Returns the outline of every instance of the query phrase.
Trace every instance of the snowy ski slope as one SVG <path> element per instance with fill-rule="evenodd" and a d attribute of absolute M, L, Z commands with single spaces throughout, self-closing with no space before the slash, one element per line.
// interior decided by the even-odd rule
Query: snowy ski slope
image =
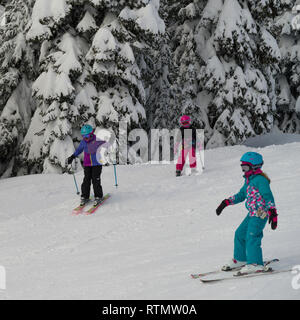
<path fill-rule="evenodd" d="M 92 216 L 70 216 L 71 210 L 79 203 L 71 175 L 36 175 L 0 180 L 0 237 L 1 241 L 0 264 L 6 271 L 6 290 L 0 290 L 0 299 L 300 299 L 300 289 L 293 288 L 295 274 L 287 273 L 270 276 L 236 280 L 206 285 L 188 277 L 192 273 L 218 268 L 232 256 L 234 231 L 247 213 L 243 203 L 225 209 L 220 217 L 216 217 L 215 210 L 220 201 L 238 191 L 242 185 L 242 176 L 239 164 L 240 154 L 253 149 L 243 146 L 235 146 L 205 151 L 205 169 L 204 175 L 174 178 L 175 165 L 143 165 L 118 167 L 118 190 L 114 186 L 113 167 L 105 167 L 102 176 L 104 191 L 112 193 L 112 198 Z M 275 232 L 267 225 L 264 233 L 263 246 L 265 259 L 280 258 L 280 267 L 300 265 L 300 238 L 299 234 L 300 218 L 299 200 L 300 190 L 300 142 L 266 147 L 257 150 L 263 154 L 265 160 L 264 171 L 273 179 L 271 184 L 279 214 L 279 226 Z M 82 173 L 77 173 L 77 179 L 81 183 Z"/>

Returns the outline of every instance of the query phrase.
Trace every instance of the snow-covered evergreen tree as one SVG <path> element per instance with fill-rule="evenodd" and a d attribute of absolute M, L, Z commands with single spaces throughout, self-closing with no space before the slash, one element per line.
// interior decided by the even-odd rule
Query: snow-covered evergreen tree
<path fill-rule="evenodd" d="M 149 92 L 147 96 L 147 115 L 148 127 L 151 128 L 172 129 L 173 117 L 172 113 L 174 104 L 173 85 L 170 76 L 170 71 L 172 68 L 171 62 L 172 52 L 171 52 L 168 40 L 168 35 L 165 35 L 165 40 L 161 44 L 159 49 L 154 56 L 152 62 L 153 67 L 151 75 L 151 81 L 149 85 Z"/>
<path fill-rule="evenodd" d="M 174 125 L 178 124 L 178 120 L 181 115 L 184 114 L 191 116 L 194 127 L 201 128 L 208 127 L 209 125 L 207 121 L 206 111 L 201 100 L 202 94 L 198 78 L 203 61 L 197 51 L 197 41 L 195 31 L 202 11 L 203 1 L 194 1 L 189 3 L 186 7 L 181 8 L 178 14 L 180 19 L 183 23 L 176 30 L 175 36 L 178 42 L 178 45 L 174 53 L 174 61 L 178 68 L 178 73 L 176 79 L 175 85 L 177 93 L 177 97 L 176 101 L 178 105 L 174 120 Z"/>
<path fill-rule="evenodd" d="M 22 156 L 23 166 L 33 170 L 38 170 L 31 163 L 41 163 L 43 172 L 61 172 L 65 167 L 65 160 L 74 150 L 74 143 L 78 134 L 78 130 L 83 123 L 89 122 L 94 125 L 93 121 L 95 101 L 97 93 L 91 77 L 91 70 L 86 61 L 85 56 L 89 49 L 89 33 L 93 31 L 95 27 L 93 19 L 94 10 L 87 3 L 80 1 L 55 0 L 50 2 L 46 0 L 37 0 L 33 10 L 31 26 L 27 34 L 27 40 L 39 48 L 39 75 L 32 86 L 33 96 L 38 104 L 34 120 L 22 146 Z"/>
<path fill-rule="evenodd" d="M 293 21 L 294 17 L 292 9 L 300 1 L 291 0 L 287 0 L 281 8 L 280 13 L 276 18 L 275 23 L 272 27 L 277 34 L 278 43 L 282 54 L 281 64 L 281 75 L 278 77 L 277 86 L 278 95 L 276 121 L 278 126 L 282 131 L 290 133 L 300 133 L 300 52 L 299 48 L 300 40 L 300 35 L 298 26 L 293 26 Z"/>
<path fill-rule="evenodd" d="M 171 40 L 167 28 L 168 8 L 166 0 L 160 0 L 159 14 L 166 24 L 166 30 L 163 36 L 159 38 L 157 44 L 153 50 L 148 50 L 149 54 L 142 56 L 142 61 L 138 63 L 141 67 L 143 82 L 146 89 L 146 104 L 145 104 L 147 120 L 147 125 L 148 129 L 155 128 L 170 128 L 170 118 L 172 99 L 172 85 L 170 77 L 170 70 L 172 67 L 172 53 L 170 47 Z"/>
<path fill-rule="evenodd" d="M 79 129 L 85 123 L 113 129 L 118 134 L 119 121 L 127 121 L 129 130 L 136 127 L 177 129 L 179 117 L 183 114 L 191 115 L 195 126 L 205 129 L 205 139 L 208 147 L 236 144 L 251 136 L 267 132 L 275 125 L 285 132 L 300 132 L 300 76 L 299 30 L 293 30 L 291 9 L 299 0 L 121 0 L 15 0 L 7 1 L 1 0 L 0 5 L 6 5 L 6 24 L 0 27 L 0 173 L 5 175 L 41 172 L 63 172 L 65 165 L 65 160 L 73 151 L 80 139 Z"/>
<path fill-rule="evenodd" d="M 275 87 L 275 77 L 278 72 L 278 66 L 281 56 L 276 40 L 259 17 L 259 13 L 264 12 L 265 7 L 263 2 L 257 1 L 252 2 L 235 0 L 209 0 L 204 8 L 200 22 L 197 27 L 198 51 L 205 63 L 200 72 L 199 77 L 202 87 L 212 96 L 209 105 L 209 113 L 210 123 L 213 128 L 213 134 L 208 143 L 208 147 L 240 143 L 246 138 L 253 135 L 265 133 L 273 127 L 273 115 L 276 110 Z M 253 16 L 257 17 L 256 21 Z"/>
<path fill-rule="evenodd" d="M 166 114 L 165 118 L 161 117 L 161 121 L 168 123 L 167 127 L 172 129 L 179 127 L 179 119 L 182 114 L 187 114 L 191 116 L 196 127 L 209 129 L 209 125 L 201 89 L 199 85 L 198 75 L 200 71 L 200 67 L 203 62 L 197 51 L 195 32 L 195 27 L 199 21 L 203 6 L 204 1 L 197 0 L 193 1 L 162 1 L 166 12 L 167 30 L 170 40 L 166 48 L 171 53 L 169 59 L 167 71 L 165 78 L 169 83 L 164 90 L 166 100 L 169 99 L 166 111 L 161 104 L 155 113 L 159 116 Z"/>
<path fill-rule="evenodd" d="M 65 166 L 65 159 L 74 151 L 74 142 L 78 142 L 78 130 L 84 123 L 117 129 L 119 121 L 127 121 L 131 127 L 138 126 L 141 119 L 145 117 L 144 105 L 145 101 L 145 90 L 141 75 L 141 71 L 137 61 L 141 61 L 140 57 L 153 47 L 164 30 L 164 24 L 158 14 L 159 6 L 158 0 L 121 1 L 83 0 L 36 0 L 33 11 L 31 25 L 27 35 L 27 40 L 37 49 L 39 58 L 39 75 L 33 85 L 33 95 L 38 104 L 34 120 L 22 146 L 22 160 L 25 166 L 38 170 L 32 163 L 43 164 L 43 172 L 61 172 Z"/>
<path fill-rule="evenodd" d="M 35 73 L 35 61 L 34 52 L 26 40 L 25 36 L 30 18 L 34 1 L 30 0 L 12 0 L 6 4 L 5 11 L 5 24 L 3 23 L 0 28 L 0 155 L 0 175 L 8 176 L 12 174 L 13 168 L 18 166 L 16 159 L 20 145 L 28 129 L 34 109 L 34 105 L 31 96 L 31 88 Z"/>
<path fill-rule="evenodd" d="M 93 40 L 92 46 L 87 56 L 87 58 L 93 69 L 94 78 L 97 83 L 99 91 L 99 101 L 97 107 L 96 121 L 98 125 L 108 126 L 117 131 L 119 121 L 127 121 L 129 129 L 134 127 L 141 126 L 146 117 L 146 113 L 144 107 L 146 99 L 145 86 L 142 76 L 142 69 L 145 61 L 144 55 L 148 54 L 159 40 L 160 36 L 164 31 L 164 24 L 158 14 L 159 6 L 159 1 L 155 0 L 140 0 L 142 1 L 109 2 L 103 21 Z"/>
<path fill-rule="evenodd" d="M 174 105 L 169 105 L 169 114 L 167 118 L 173 117 L 173 126 L 177 125 L 180 114 L 185 113 L 191 115 L 197 126 L 205 128 L 205 136 L 208 147 L 239 143 L 249 136 L 268 132 L 274 124 L 274 118 L 278 113 L 278 82 L 282 82 L 280 69 L 281 55 L 277 42 L 277 33 L 274 27 L 274 20 L 283 8 L 289 5 L 289 0 L 284 1 L 274 0 L 259 1 L 229 0 L 193 0 L 175 1 L 162 1 L 167 11 L 167 30 L 170 35 L 170 45 L 172 52 L 172 60 L 174 67 L 169 78 L 173 79 L 174 97 Z"/>

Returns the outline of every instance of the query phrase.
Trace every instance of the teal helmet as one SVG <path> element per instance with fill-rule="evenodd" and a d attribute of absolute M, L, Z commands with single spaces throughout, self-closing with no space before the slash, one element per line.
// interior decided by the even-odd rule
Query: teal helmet
<path fill-rule="evenodd" d="M 93 129 L 91 125 L 84 125 L 81 129 L 81 134 L 82 136 L 87 135 L 93 132 Z"/>
<path fill-rule="evenodd" d="M 263 158 L 261 154 L 254 152 L 246 152 L 241 158 L 240 160 L 241 162 L 251 164 L 252 167 L 255 168 L 260 168 L 263 164 Z"/>

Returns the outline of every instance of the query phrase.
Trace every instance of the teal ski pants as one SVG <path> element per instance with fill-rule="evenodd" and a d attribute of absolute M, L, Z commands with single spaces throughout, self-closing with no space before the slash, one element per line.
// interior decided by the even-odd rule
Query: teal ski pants
<path fill-rule="evenodd" d="M 241 261 L 245 261 L 249 264 L 254 264 L 263 265 L 263 261 L 261 243 L 263 236 L 263 230 L 267 222 L 268 218 L 261 219 L 260 217 L 252 216 L 248 214 L 237 229 L 235 233 L 234 244 L 234 259 Z"/>

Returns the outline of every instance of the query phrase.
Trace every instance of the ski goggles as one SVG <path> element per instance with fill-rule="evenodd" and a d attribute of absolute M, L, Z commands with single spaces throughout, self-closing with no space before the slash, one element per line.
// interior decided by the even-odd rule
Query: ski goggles
<path fill-rule="evenodd" d="M 180 123 L 182 124 L 180 125 L 185 126 L 189 126 L 190 125 L 190 121 L 185 121 Z"/>
<path fill-rule="evenodd" d="M 242 163 L 241 166 L 243 172 L 247 172 L 251 170 L 252 168 L 252 166 L 250 164 Z"/>

